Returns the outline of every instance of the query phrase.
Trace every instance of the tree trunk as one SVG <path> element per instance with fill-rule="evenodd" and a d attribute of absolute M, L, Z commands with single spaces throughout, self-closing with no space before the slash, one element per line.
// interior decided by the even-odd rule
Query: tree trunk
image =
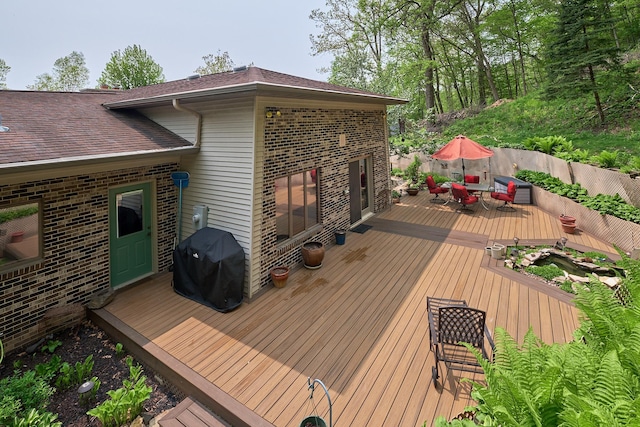
<path fill-rule="evenodd" d="M 428 61 L 428 65 L 425 70 L 425 105 L 428 111 L 435 112 L 435 100 L 434 77 L 434 59 L 433 50 L 431 45 L 430 32 L 428 26 L 423 22 L 421 35 L 421 39 L 424 58 Z M 427 114 L 429 123 L 434 125 L 435 121 L 435 116 L 432 114 Z"/>

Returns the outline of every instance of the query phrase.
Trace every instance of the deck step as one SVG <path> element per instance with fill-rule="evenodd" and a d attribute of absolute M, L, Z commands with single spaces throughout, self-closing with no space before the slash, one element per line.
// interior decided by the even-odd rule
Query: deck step
<path fill-rule="evenodd" d="M 158 422 L 161 427 L 229 427 L 231 426 L 221 420 L 199 402 L 188 396 L 174 408 L 170 411 Z"/>

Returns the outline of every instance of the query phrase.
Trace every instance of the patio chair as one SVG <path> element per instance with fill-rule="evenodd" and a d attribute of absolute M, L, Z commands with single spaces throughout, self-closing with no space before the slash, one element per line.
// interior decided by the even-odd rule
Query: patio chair
<path fill-rule="evenodd" d="M 451 183 L 451 190 L 453 198 L 456 201 L 461 205 L 460 211 L 466 210 L 473 211 L 467 207 L 470 205 L 478 202 L 478 196 L 470 195 L 467 190 L 464 186 L 456 183 Z"/>
<path fill-rule="evenodd" d="M 432 204 L 433 203 L 441 203 L 439 202 L 445 203 L 445 200 L 439 197 L 440 194 L 445 194 L 449 192 L 449 189 L 436 185 L 435 181 L 431 175 L 426 177 L 426 182 L 430 193 L 436 195 L 430 200 Z"/>
<path fill-rule="evenodd" d="M 507 186 L 507 193 L 497 192 L 491 192 L 491 198 L 498 200 L 504 201 L 504 205 L 501 205 L 496 208 L 498 210 L 507 211 L 507 210 L 511 211 L 515 211 L 515 208 L 511 205 L 514 201 L 517 189 L 515 182 L 510 180 Z"/>
<path fill-rule="evenodd" d="M 480 176 L 472 175 L 464 175 L 464 183 L 467 184 L 479 184 L 480 182 Z M 476 194 L 476 191 L 472 190 L 467 190 L 469 194 Z"/>
<path fill-rule="evenodd" d="M 432 370 L 432 377 L 435 386 L 440 375 L 438 365 L 440 361 L 444 362 L 448 371 L 455 369 L 462 371 L 478 373 L 482 372 L 476 357 L 465 347 L 460 343 L 468 343 L 480 352 L 485 359 L 489 361 L 489 355 L 485 343 L 485 338 L 491 349 L 492 355 L 495 348 L 494 342 L 485 324 L 486 315 L 484 311 L 469 307 L 465 300 L 461 300 L 427 297 L 427 306 L 430 342 L 430 349 L 434 352 L 435 361 Z"/>

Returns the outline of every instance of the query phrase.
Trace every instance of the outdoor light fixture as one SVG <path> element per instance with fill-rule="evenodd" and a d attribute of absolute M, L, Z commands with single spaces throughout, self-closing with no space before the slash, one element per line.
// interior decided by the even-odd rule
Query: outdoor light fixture
<path fill-rule="evenodd" d="M 79 397 L 80 402 L 86 402 L 91 395 L 91 393 L 95 385 L 94 381 L 89 380 L 80 385 L 80 386 L 77 391 L 78 391 Z"/>
<path fill-rule="evenodd" d="M 265 115 L 266 118 L 279 117 L 281 116 L 281 111 L 274 108 L 267 108 Z"/>
<path fill-rule="evenodd" d="M 518 237 L 514 237 L 513 239 L 515 247 L 517 248 L 518 247 L 519 239 Z"/>
<path fill-rule="evenodd" d="M 560 241 L 561 241 L 562 247 L 564 249 L 568 240 L 567 238 L 563 236 Z"/>

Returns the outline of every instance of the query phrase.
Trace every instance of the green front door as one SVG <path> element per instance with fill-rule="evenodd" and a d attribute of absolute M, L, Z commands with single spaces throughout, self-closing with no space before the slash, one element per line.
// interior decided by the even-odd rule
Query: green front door
<path fill-rule="evenodd" d="M 148 274 L 152 272 L 152 244 L 151 187 L 150 183 L 144 183 L 109 190 L 110 263 L 110 279 L 112 287 L 116 287 Z"/>

